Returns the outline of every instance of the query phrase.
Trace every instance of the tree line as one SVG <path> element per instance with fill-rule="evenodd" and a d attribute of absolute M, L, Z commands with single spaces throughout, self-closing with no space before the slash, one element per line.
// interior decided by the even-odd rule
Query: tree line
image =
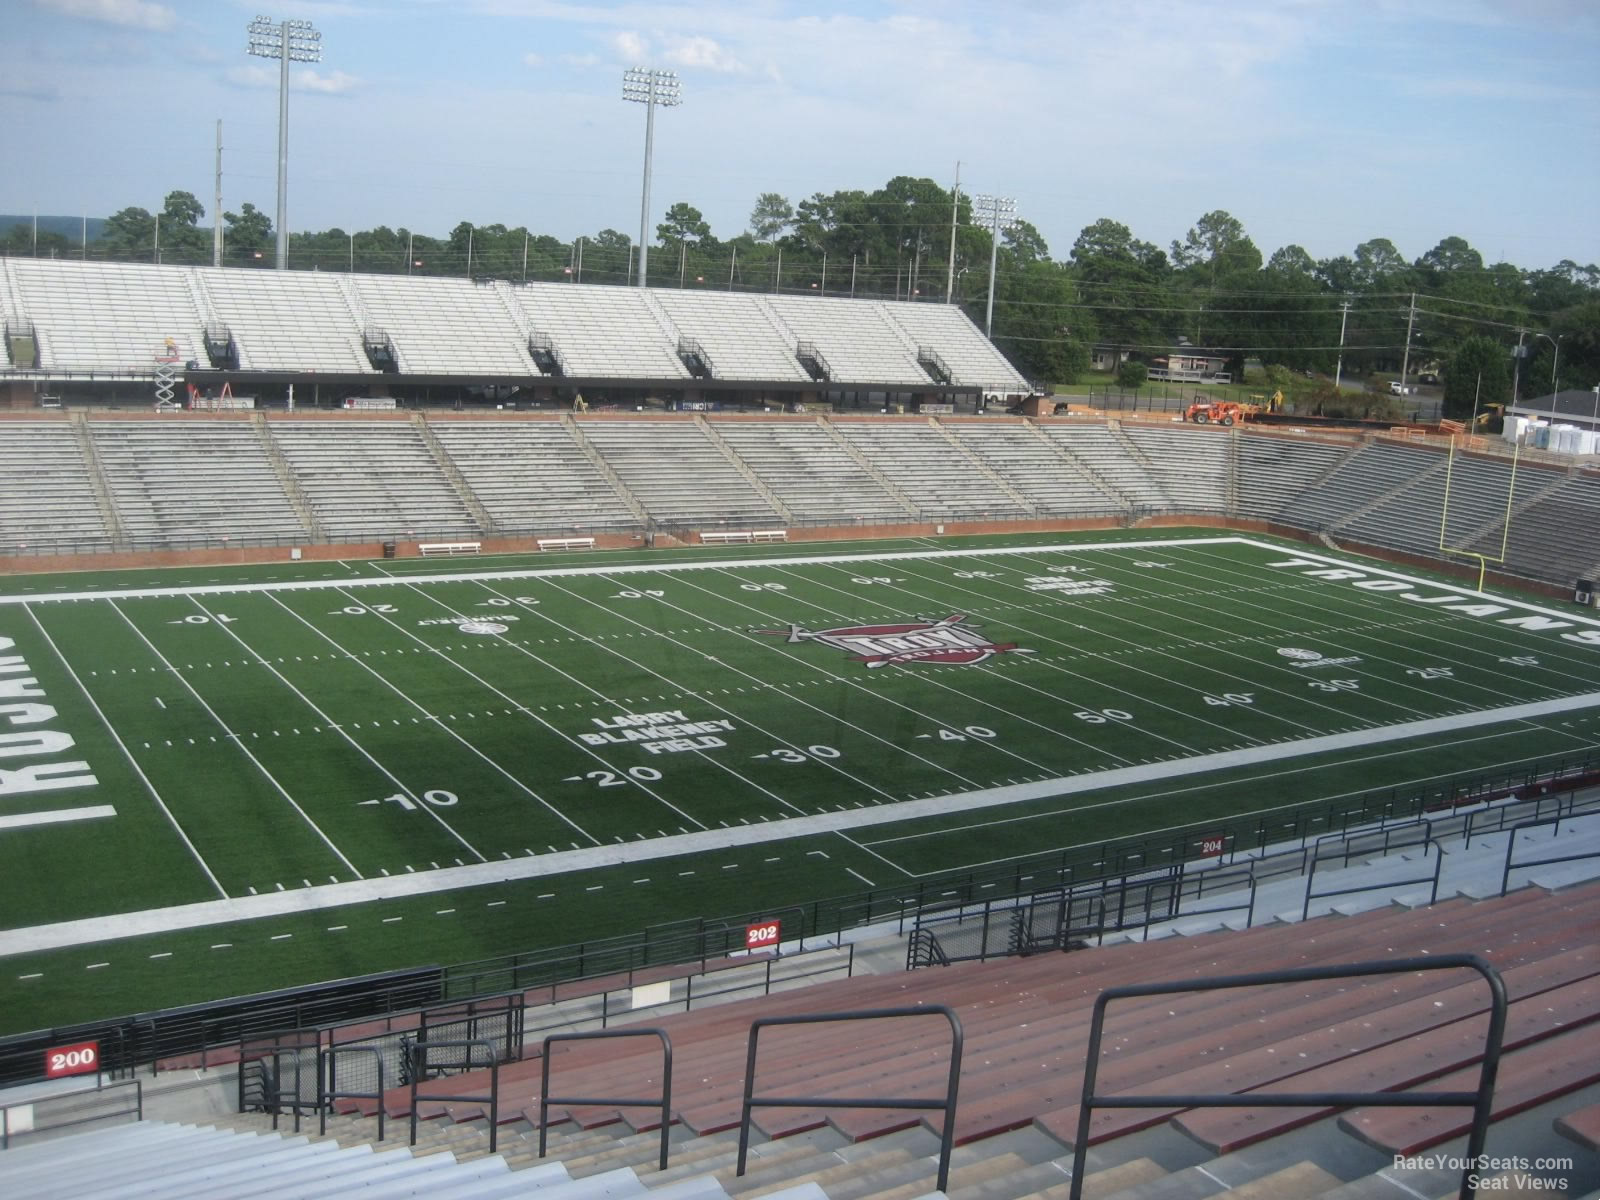
<path fill-rule="evenodd" d="M 1593 386 L 1600 380 L 1600 268 L 1566 260 L 1547 270 L 1488 263 L 1464 238 L 1449 236 L 1412 261 L 1385 237 L 1362 242 L 1351 253 L 1318 260 L 1296 244 L 1264 256 L 1240 222 L 1225 211 L 1211 211 L 1164 250 L 1108 217 L 1083 228 L 1065 257 L 1054 256 L 1035 226 L 1025 219 L 1000 224 L 994 276 L 994 340 L 1026 374 L 1057 384 L 1085 375 L 1097 345 L 1148 360 L 1184 344 L 1223 353 L 1240 379 L 1246 359 L 1323 376 L 1439 372 L 1444 376 L 1447 413 L 1508 400 L 1517 374 L 1522 395 Z M 956 302 L 983 327 L 989 291 L 992 229 L 970 199 L 925 178 L 898 176 L 876 189 L 820 192 L 794 203 L 776 192 L 757 196 L 746 231 L 719 239 L 693 204 L 674 202 L 657 225 L 647 258 L 651 286 Z M 287 258 L 292 269 L 481 277 L 623 286 L 637 280 L 638 251 L 630 235 L 609 228 L 568 242 L 524 228 L 460 222 L 444 239 L 392 228 L 290 233 Z M 61 234 L 15 225 L 0 241 L 0 253 L 190 264 L 211 262 L 213 230 L 192 193 L 173 190 L 158 213 L 130 206 L 107 218 L 97 239 L 83 246 Z M 274 266 L 272 217 L 247 202 L 224 214 L 224 264 L 239 267 Z"/>

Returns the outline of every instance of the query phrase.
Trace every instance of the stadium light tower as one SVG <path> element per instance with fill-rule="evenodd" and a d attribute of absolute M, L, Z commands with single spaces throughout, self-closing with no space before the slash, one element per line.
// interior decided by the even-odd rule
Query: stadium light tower
<path fill-rule="evenodd" d="M 286 213 L 289 63 L 294 62 L 319 62 L 321 58 L 321 34 L 307 21 L 284 21 L 276 24 L 267 16 L 259 16 L 248 25 L 248 54 L 280 61 L 278 163 L 276 227 L 276 269 L 283 270 L 287 268 L 287 228 Z"/>
<path fill-rule="evenodd" d="M 1016 207 L 1014 199 L 989 195 L 976 195 L 972 202 L 972 210 L 975 221 L 988 227 L 991 233 L 991 258 L 986 316 L 986 335 L 992 342 L 992 321 L 997 261 L 998 240 L 1001 233 L 1010 228 L 1016 222 Z"/>
<path fill-rule="evenodd" d="M 675 72 L 646 68 L 630 68 L 624 72 L 623 97 L 625 101 L 644 103 L 647 108 L 639 248 L 639 287 L 647 286 L 648 223 L 649 219 L 654 110 L 657 105 L 672 107 L 681 104 L 680 84 Z"/>

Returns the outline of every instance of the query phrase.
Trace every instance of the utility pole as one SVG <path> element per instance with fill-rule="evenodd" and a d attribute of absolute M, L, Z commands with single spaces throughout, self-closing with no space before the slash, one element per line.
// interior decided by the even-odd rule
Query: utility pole
<path fill-rule="evenodd" d="M 1415 292 L 1410 294 L 1410 305 L 1400 381 L 1401 394 L 1404 395 L 1415 314 Z"/>
<path fill-rule="evenodd" d="M 955 180 L 952 197 L 952 212 L 950 246 L 947 267 L 946 303 L 953 303 L 954 262 L 959 205 L 959 177 L 960 161 L 956 163 Z"/>
<path fill-rule="evenodd" d="M 219 118 L 216 123 L 215 156 L 214 224 L 213 233 L 213 267 L 220 267 L 222 263 L 223 243 L 222 208 L 222 122 Z"/>
<path fill-rule="evenodd" d="M 1513 406 L 1517 405 L 1519 398 L 1520 374 L 1520 364 L 1523 352 L 1523 343 L 1526 330 L 1518 327 L 1518 342 L 1513 355 L 1514 361 Z"/>
<path fill-rule="evenodd" d="M 1342 360 L 1348 312 L 1351 306 L 1347 299 L 1341 303 L 1341 326 L 1338 357 L 1336 365 L 1335 386 L 1336 393 L 1339 389 L 1342 372 Z"/>

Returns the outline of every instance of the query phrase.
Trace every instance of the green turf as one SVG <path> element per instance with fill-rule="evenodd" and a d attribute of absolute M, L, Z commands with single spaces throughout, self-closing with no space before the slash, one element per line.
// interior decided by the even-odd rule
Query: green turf
<path fill-rule="evenodd" d="M 1320 577 L 1291 547 L 1187 534 L 1187 546 L 1113 535 L 774 547 L 443 563 L 315 564 L 233 571 L 131 571 L 5 580 L 0 628 L 74 746 L 0 764 L 85 761 L 96 785 L 0 797 L 0 816 L 110 804 L 115 816 L 0 828 L 7 930 L 185 905 L 483 864 L 473 886 L 12 955 L 0 962 L 0 1026 L 9 1031 L 424 962 L 451 962 L 620 934 L 664 920 L 775 909 L 1147 831 L 1219 820 L 1525 760 L 1581 752 L 1600 743 L 1595 707 L 1482 724 L 1474 713 L 1600 692 L 1600 647 L 1568 636 L 1596 626 L 1556 607 L 1535 612 L 1421 583 L 1408 587 L 1359 562 L 1362 579 Z M 839 646 L 787 633 L 952 618 L 1005 649 L 969 664 L 899 661 L 869 667 Z M 895 805 L 1041 782 L 1036 798 L 904 819 Z M 637 847 L 637 861 L 577 873 L 557 853 L 616 845 Z M 749 843 L 685 856 L 670 838 L 754 829 Z M 1281 749 L 1281 757 L 1171 774 L 1202 756 Z M 872 821 L 822 834 L 784 821 L 843 812 Z M 531 862 L 550 874 L 504 882 L 493 865 Z M 1101 773 L 1149 767 L 1152 778 L 1110 786 Z M 1386 739 L 1385 728 L 1431 720 L 1436 732 Z M 1352 744 L 1312 754 L 1309 739 L 1353 733 Z"/>

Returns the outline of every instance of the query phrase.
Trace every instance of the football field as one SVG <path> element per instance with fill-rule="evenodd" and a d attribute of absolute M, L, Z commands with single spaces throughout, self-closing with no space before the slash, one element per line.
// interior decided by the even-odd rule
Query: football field
<path fill-rule="evenodd" d="M 1576 607 L 1496 596 L 1272 541 L 1200 533 L 1178 537 L 915 542 L 447 562 L 433 560 L 177 579 L 149 570 L 84 580 L 63 575 L 0 595 L 0 1002 L 7 1030 L 351 973 L 561 944 L 686 916 L 731 914 L 897 884 L 1030 854 L 1594 748 L 1600 741 L 1600 623 Z"/>

